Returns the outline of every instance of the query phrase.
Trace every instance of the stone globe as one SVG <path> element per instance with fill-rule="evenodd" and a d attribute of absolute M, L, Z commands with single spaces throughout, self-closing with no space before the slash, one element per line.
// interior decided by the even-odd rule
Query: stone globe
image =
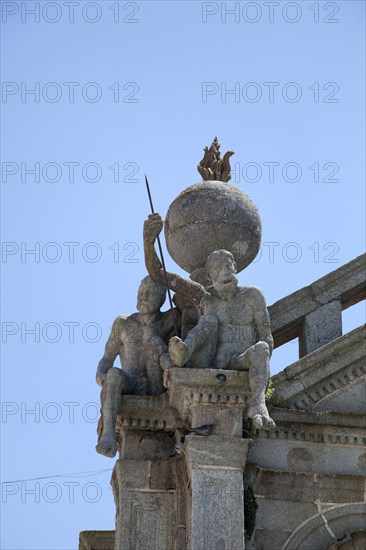
<path fill-rule="evenodd" d="M 238 273 L 250 264 L 257 254 L 261 243 L 261 221 L 257 208 L 247 195 L 237 188 L 225 182 L 208 180 L 191 186 L 186 189 L 173 201 L 168 210 L 165 220 L 165 238 L 169 253 L 175 262 L 184 270 L 191 274 L 197 270 L 201 270 L 205 267 L 207 256 L 215 250 L 224 249 L 230 251 L 234 256 L 237 265 Z"/>

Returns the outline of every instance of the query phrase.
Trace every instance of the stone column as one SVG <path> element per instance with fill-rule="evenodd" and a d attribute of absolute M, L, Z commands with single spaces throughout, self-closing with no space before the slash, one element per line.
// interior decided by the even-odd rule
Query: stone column
<path fill-rule="evenodd" d="M 211 435 L 207 436 L 192 434 L 186 436 L 183 451 L 186 463 L 189 481 L 189 488 L 187 496 L 187 550 L 241 550 L 245 549 L 244 534 L 244 491 L 243 474 L 250 440 L 242 438 L 243 428 L 243 416 L 247 407 L 249 382 L 247 372 L 227 371 L 212 369 L 195 369 L 173 368 L 165 374 L 165 383 L 168 388 L 170 405 L 178 410 L 182 419 L 188 423 L 192 430 L 206 424 L 213 424 Z"/>
<path fill-rule="evenodd" d="M 250 440 L 221 436 L 213 436 L 205 437 L 194 435 L 188 435 L 185 441 L 184 450 L 190 482 L 190 506 L 187 520 L 189 537 L 188 550 L 244 550 L 245 546 L 244 535 L 244 493 L 243 474 Z"/>
<path fill-rule="evenodd" d="M 171 485 L 172 476 L 169 461 L 169 455 L 174 444 L 174 438 L 170 442 L 162 440 L 168 439 L 165 433 L 157 434 L 133 430 L 125 434 L 125 446 L 133 449 L 134 458 L 122 458 L 116 461 L 113 473 L 112 482 L 116 506 L 116 523 L 115 550 L 157 550 L 173 548 L 174 526 L 174 491 Z"/>
<path fill-rule="evenodd" d="M 168 404 L 168 396 L 165 394 L 158 397 L 124 396 L 122 409 L 117 419 L 117 428 L 120 458 L 116 462 L 111 480 L 116 507 L 116 519 L 115 550 L 184 550 L 181 541 L 185 539 L 185 530 L 181 520 L 182 512 L 178 505 L 177 496 L 179 485 L 179 477 L 184 477 L 184 473 L 179 475 L 179 463 L 185 465 L 182 456 L 175 460 L 170 458 L 176 441 L 174 431 L 182 425 L 176 413 Z M 187 482 L 183 480 L 184 488 Z"/>

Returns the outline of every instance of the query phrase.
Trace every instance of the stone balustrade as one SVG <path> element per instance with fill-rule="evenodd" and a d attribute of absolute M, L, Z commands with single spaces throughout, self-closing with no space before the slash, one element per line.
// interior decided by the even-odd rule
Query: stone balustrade
<path fill-rule="evenodd" d="M 366 298 L 366 255 L 363 254 L 353 260 L 307 286 L 279 300 L 268 308 L 270 314 L 272 331 L 274 339 L 274 348 L 278 347 L 295 338 L 299 337 L 299 356 L 302 357 L 330 342 L 342 335 L 342 322 L 341 311 Z"/>

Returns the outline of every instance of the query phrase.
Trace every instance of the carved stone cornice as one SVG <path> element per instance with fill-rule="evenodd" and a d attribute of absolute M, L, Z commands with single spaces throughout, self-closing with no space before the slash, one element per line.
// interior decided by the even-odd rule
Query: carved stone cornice
<path fill-rule="evenodd" d="M 270 411 L 271 416 L 277 425 L 272 431 L 257 430 L 255 435 L 251 436 L 253 440 L 260 439 L 283 440 L 337 445 L 356 446 L 366 446 L 366 436 L 365 419 L 364 415 L 353 414 L 349 413 L 327 412 L 319 412 L 300 410 L 292 410 L 277 408 L 273 407 Z"/>
<path fill-rule="evenodd" d="M 124 395 L 122 398 L 122 406 L 117 418 L 117 431 L 128 428 L 157 431 L 174 431 L 175 429 L 183 427 L 184 423 L 176 410 L 169 405 L 169 397 L 167 393 L 157 396 L 132 396 Z"/>
<path fill-rule="evenodd" d="M 249 385 L 248 372 L 244 372 L 225 370 L 211 369 L 174 368 L 166 371 L 164 383 L 168 389 L 169 399 L 170 404 L 179 410 L 183 418 L 187 418 L 189 413 L 189 408 L 192 403 L 216 404 L 223 405 L 245 407 L 249 393 Z"/>
<path fill-rule="evenodd" d="M 356 381 L 366 375 L 366 348 L 365 344 L 366 332 L 366 327 L 362 326 L 342 336 L 300 359 L 272 378 L 275 391 L 273 399 L 274 403 L 282 405 L 291 404 L 299 408 L 308 408 L 340 389 Z"/>

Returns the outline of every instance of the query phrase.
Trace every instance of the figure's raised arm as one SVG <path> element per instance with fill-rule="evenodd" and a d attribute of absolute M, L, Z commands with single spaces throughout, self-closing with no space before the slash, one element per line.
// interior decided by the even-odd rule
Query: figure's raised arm
<path fill-rule="evenodd" d="M 147 270 L 152 279 L 161 285 L 168 286 L 173 291 L 186 297 L 194 304 L 198 305 L 201 301 L 206 291 L 203 286 L 195 282 L 187 280 L 175 274 L 166 273 L 166 277 L 161 263 L 156 253 L 154 244 L 163 227 L 163 223 L 159 214 L 155 213 L 150 215 L 144 224 L 144 246 L 145 262 Z"/>

